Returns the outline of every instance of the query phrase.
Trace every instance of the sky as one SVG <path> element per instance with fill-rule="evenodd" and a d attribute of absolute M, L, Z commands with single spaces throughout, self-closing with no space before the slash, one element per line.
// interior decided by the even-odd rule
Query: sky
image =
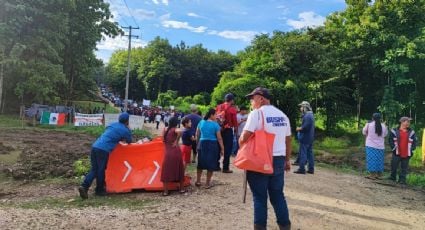
<path fill-rule="evenodd" d="M 131 31 L 133 35 L 138 35 L 138 39 L 132 38 L 132 47 L 144 47 L 157 36 L 168 40 L 173 47 L 183 41 L 188 46 L 199 44 L 211 51 L 225 50 L 234 54 L 245 49 L 257 34 L 270 34 L 274 31 L 286 31 L 322 25 L 326 17 L 333 12 L 345 10 L 345 0 L 106 0 L 110 5 L 110 10 L 114 16 L 113 20 L 125 27 L 139 27 L 140 29 Z M 120 36 L 113 39 L 107 38 L 98 43 L 96 55 L 106 63 L 115 50 L 128 48 L 128 36 Z"/>

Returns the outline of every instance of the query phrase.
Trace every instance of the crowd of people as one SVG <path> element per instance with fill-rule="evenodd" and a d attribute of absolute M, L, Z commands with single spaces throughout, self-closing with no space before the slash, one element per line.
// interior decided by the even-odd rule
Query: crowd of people
<path fill-rule="evenodd" d="M 279 229 L 290 229 L 291 225 L 288 208 L 284 193 L 284 174 L 291 169 L 290 159 L 292 150 L 291 141 L 291 125 L 287 116 L 280 110 L 271 104 L 272 96 L 267 88 L 258 87 L 246 96 L 251 105 L 251 111 L 242 106 L 238 108 L 235 104 L 235 96 L 230 93 L 226 94 L 223 102 L 216 107 L 209 109 L 202 118 L 195 104 L 190 106 L 190 114 L 186 115 L 180 112 L 156 108 L 128 111 L 133 114 L 140 114 L 146 117 L 146 122 L 155 123 L 158 130 L 160 122 L 164 122 L 165 126 L 162 136 L 165 149 L 161 175 L 161 182 L 163 182 L 163 196 L 169 196 L 169 183 L 179 182 L 179 192 L 185 195 L 187 191 L 184 185 L 185 172 L 188 164 L 197 163 L 195 186 L 209 189 L 213 187 L 212 177 L 214 172 L 231 173 L 230 167 L 230 156 L 237 153 L 238 148 L 246 143 L 256 130 L 263 129 L 275 136 L 272 149 L 273 157 L 273 174 L 265 174 L 247 170 L 246 177 L 253 196 L 254 212 L 254 229 L 266 229 L 267 223 L 267 207 L 268 197 L 274 209 Z M 400 126 L 388 132 L 386 125 L 381 122 L 381 114 L 374 113 L 371 121 L 367 123 L 363 129 L 363 133 L 366 137 L 366 161 L 370 179 L 380 179 L 384 170 L 384 141 L 389 132 L 389 143 L 393 152 L 391 164 L 391 175 L 389 179 L 396 181 L 398 166 L 402 165 L 398 179 L 399 183 L 405 184 L 409 161 L 417 142 L 415 133 L 410 127 L 410 117 L 400 117 Z M 84 199 L 88 198 L 87 192 L 93 180 L 97 179 L 96 195 L 105 195 L 105 169 L 109 154 L 120 141 L 131 142 L 131 132 L 128 127 L 129 113 L 122 113 L 119 117 L 119 121 L 107 127 L 106 131 L 93 144 L 91 154 L 91 170 L 79 188 L 80 196 Z M 301 115 L 300 126 L 295 128 L 299 147 L 299 153 L 293 165 L 298 165 L 298 169 L 293 172 L 297 174 L 315 174 L 313 147 L 315 132 L 315 121 L 312 108 L 306 100 L 299 104 Z M 203 184 L 202 175 L 206 170 L 206 179 Z"/>

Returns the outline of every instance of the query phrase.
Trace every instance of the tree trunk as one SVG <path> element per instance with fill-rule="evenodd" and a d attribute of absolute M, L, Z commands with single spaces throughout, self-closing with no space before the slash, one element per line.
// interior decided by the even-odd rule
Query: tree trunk
<path fill-rule="evenodd" d="M 69 105 L 68 103 L 71 101 L 73 95 L 74 83 L 74 77 L 75 79 L 74 74 L 75 76 L 74 71 L 74 67 L 72 64 L 70 70 L 69 74 L 70 72 L 69 78 L 70 76 L 69 84 L 69 88 L 68 93 L 67 100 L 66 104 Z"/>
<path fill-rule="evenodd" d="M 361 124 L 360 125 L 361 117 L 360 119 L 361 113 L 361 107 L 362 99 L 364 98 L 360 97 L 358 98 L 357 113 L 357 130 L 360 130 Z"/>

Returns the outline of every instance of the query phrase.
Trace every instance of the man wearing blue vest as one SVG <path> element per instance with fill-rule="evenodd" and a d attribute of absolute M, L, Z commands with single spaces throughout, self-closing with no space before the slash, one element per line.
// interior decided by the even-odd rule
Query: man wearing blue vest
<path fill-rule="evenodd" d="M 90 172 L 86 175 L 84 180 L 78 190 L 81 198 L 86 200 L 88 197 L 88 191 L 94 179 L 96 179 L 96 185 L 95 194 L 99 196 L 106 196 L 105 179 L 105 172 L 107 164 L 109 157 L 109 155 L 120 141 L 124 141 L 128 143 L 132 143 L 132 136 L 131 132 L 129 128 L 129 113 L 123 113 L 119 115 L 118 122 L 113 123 L 107 127 L 104 133 L 96 140 L 92 146 L 91 155 L 90 154 L 91 162 L 91 167 Z"/>

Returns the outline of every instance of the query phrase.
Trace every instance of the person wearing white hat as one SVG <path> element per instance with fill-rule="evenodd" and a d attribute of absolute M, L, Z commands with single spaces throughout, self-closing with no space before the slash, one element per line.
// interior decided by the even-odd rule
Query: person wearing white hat
<path fill-rule="evenodd" d="M 304 101 L 299 104 L 302 115 L 302 122 L 301 126 L 296 128 L 296 131 L 299 132 L 298 139 L 300 144 L 299 149 L 299 168 L 293 173 L 300 174 L 306 174 L 305 166 L 308 161 L 308 168 L 307 173 L 314 174 L 314 160 L 313 147 L 315 127 L 315 122 L 314 117 L 311 106 L 307 101 Z"/>

